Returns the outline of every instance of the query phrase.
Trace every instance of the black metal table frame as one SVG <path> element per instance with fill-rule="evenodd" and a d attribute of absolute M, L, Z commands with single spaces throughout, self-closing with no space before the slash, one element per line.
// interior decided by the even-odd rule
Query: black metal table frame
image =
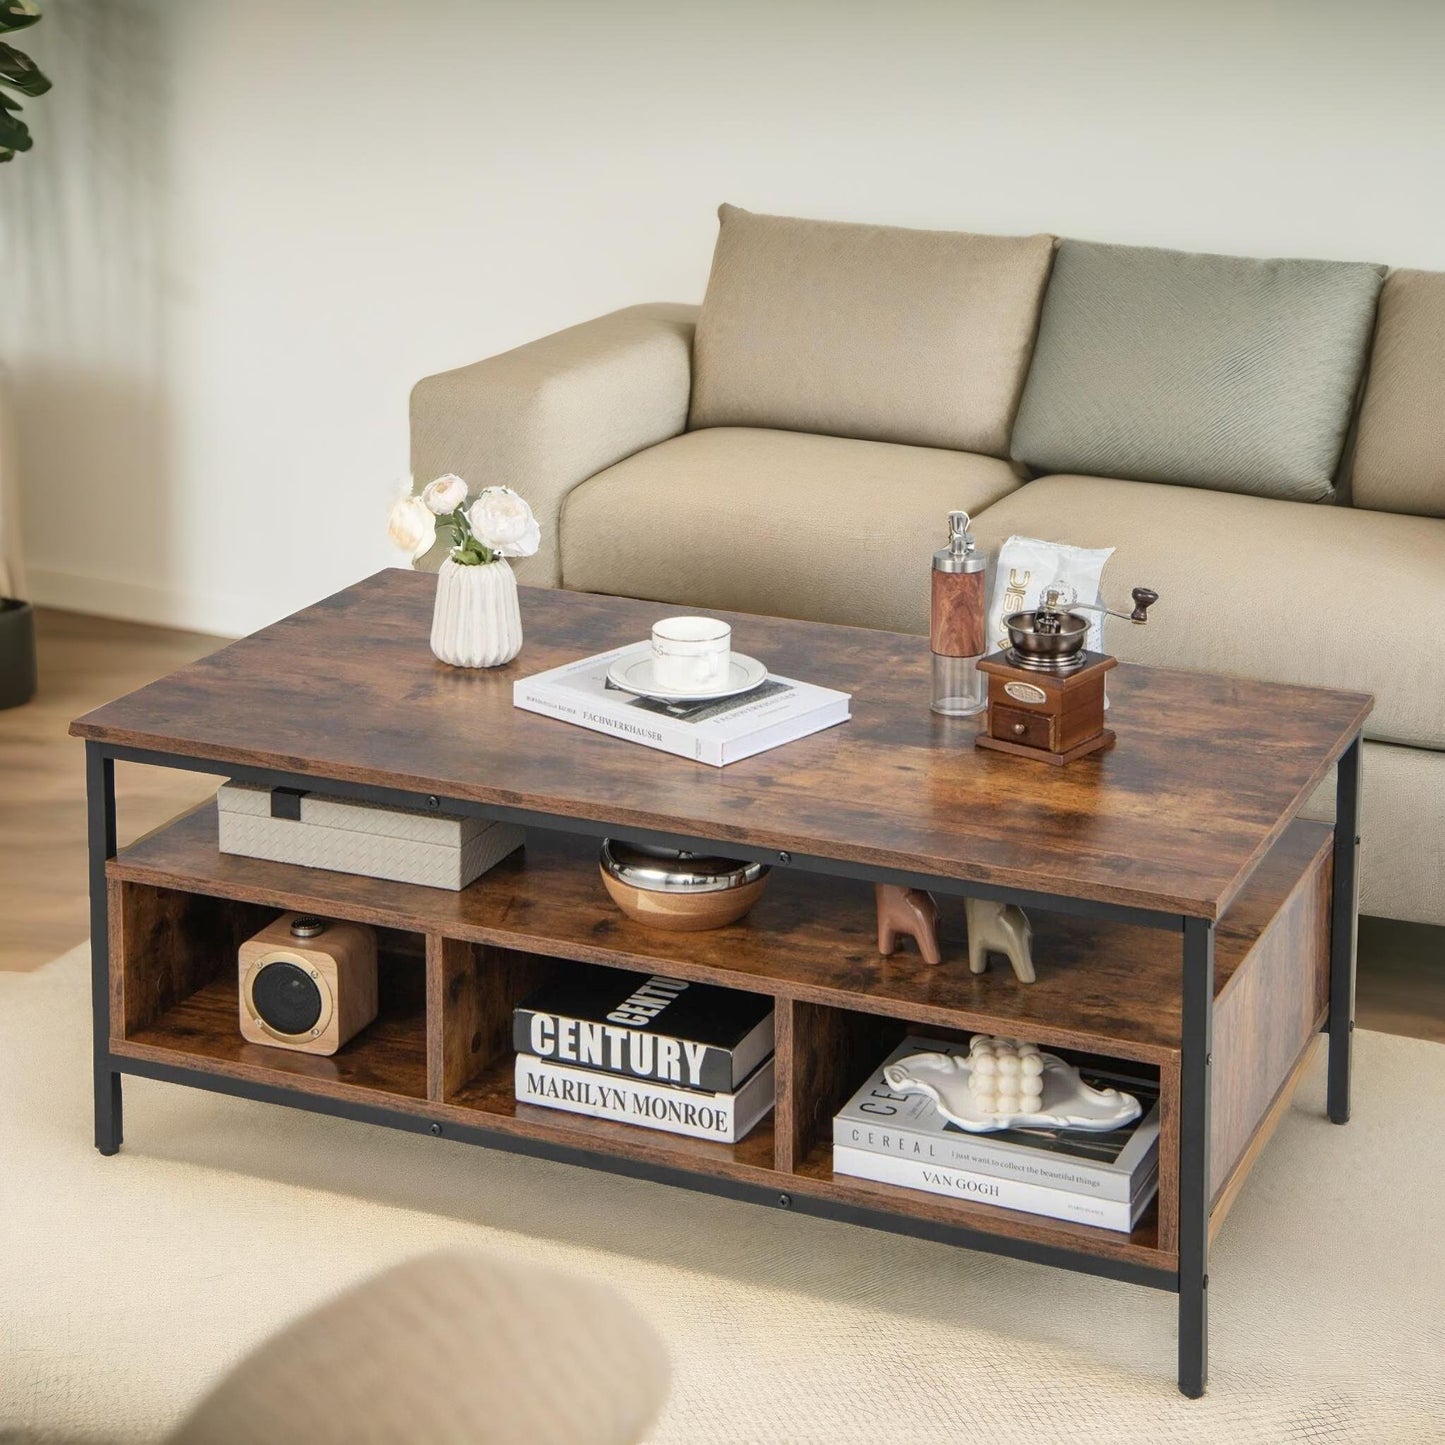
<path fill-rule="evenodd" d="M 122 1143 L 122 1074 L 129 1073 L 218 1092 L 532 1155 L 981 1250 L 1175 1292 L 1178 1296 L 1178 1385 L 1186 1397 L 1201 1397 L 1207 1383 L 1210 1113 L 1214 984 L 1215 924 L 1208 919 L 1029 891 L 994 887 L 695 837 L 298 774 L 234 765 L 216 760 L 86 741 L 88 844 L 91 920 L 95 1143 L 102 1155 L 115 1154 Z M 211 774 L 268 787 L 313 790 L 383 805 L 477 815 L 530 827 L 704 851 L 721 847 L 731 856 L 874 882 L 889 882 L 1179 932 L 1182 936 L 1178 1245 L 1178 1272 L 842 1203 L 517 1136 L 486 1128 L 445 1123 L 385 1106 L 332 1099 L 186 1067 L 113 1055 L 110 1050 L 109 928 L 106 864 L 117 853 L 114 765 L 117 760 Z M 1349 1120 L 1356 955 L 1358 822 L 1363 743 L 1357 733 L 1338 758 L 1331 908 L 1327 1114 L 1338 1125 Z"/>

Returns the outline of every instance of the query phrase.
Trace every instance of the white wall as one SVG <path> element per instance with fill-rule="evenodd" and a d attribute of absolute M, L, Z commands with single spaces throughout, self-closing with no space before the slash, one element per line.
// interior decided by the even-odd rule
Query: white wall
<path fill-rule="evenodd" d="M 1168 3 L 1164 0 L 889 0 L 885 3 L 499 0 L 53 0 L 28 45 L 53 70 L 57 91 L 31 107 L 38 150 L 0 171 L 0 349 L 18 373 L 25 482 L 25 541 L 33 591 L 42 601 L 224 631 L 247 631 L 393 560 L 381 537 L 384 506 L 406 462 L 406 396 L 413 380 L 634 300 L 700 298 L 720 200 L 796 214 L 999 231 L 1037 230 L 1198 249 L 1367 259 L 1445 269 L 1445 6 L 1423 0 Z"/>

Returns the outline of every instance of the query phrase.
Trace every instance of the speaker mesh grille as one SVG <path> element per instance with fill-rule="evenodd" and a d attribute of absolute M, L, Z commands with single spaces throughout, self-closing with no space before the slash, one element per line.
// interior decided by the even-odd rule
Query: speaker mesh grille
<path fill-rule="evenodd" d="M 257 1014 L 267 1026 L 279 1034 L 296 1035 L 308 1033 L 316 1024 L 322 1014 L 323 1002 L 321 990 L 307 972 L 292 962 L 278 961 L 266 965 L 257 972 L 252 981 L 252 1000 Z"/>

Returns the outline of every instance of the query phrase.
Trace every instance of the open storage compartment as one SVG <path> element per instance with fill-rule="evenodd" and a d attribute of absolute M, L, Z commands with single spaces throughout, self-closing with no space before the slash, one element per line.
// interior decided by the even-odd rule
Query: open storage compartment
<path fill-rule="evenodd" d="M 434 937 L 431 941 L 432 1019 L 433 1098 L 462 1119 L 533 1135 L 543 1133 L 578 1145 L 643 1158 L 662 1158 L 683 1168 L 769 1170 L 774 1166 L 774 1115 L 768 1115 L 734 1145 L 517 1102 L 514 1087 L 513 1010 L 529 993 L 554 977 L 596 970 L 594 965 L 490 946 Z"/>
<path fill-rule="evenodd" d="M 324 1092 L 354 1090 L 418 1100 L 426 1099 L 426 1014 L 424 937 L 404 930 L 378 926 L 378 1016 L 332 1056 L 317 1055 L 247 1042 L 240 1033 L 238 948 L 286 910 L 276 907 L 124 880 L 111 882 L 113 986 L 111 1000 L 112 1048 L 138 1058 L 182 1055 L 186 1063 L 223 1073 L 276 1076 L 285 1083 L 310 1085 Z"/>
<path fill-rule="evenodd" d="M 1165 1167 L 1174 1133 L 1170 1120 L 1177 1118 L 1177 1073 L 1169 1068 L 1129 1059 L 1129 1068 L 1159 1082 L 1161 1123 L 1159 1192 L 1131 1233 L 1117 1232 L 901 1186 L 833 1173 L 833 1118 L 905 1037 L 913 1034 L 962 1044 L 977 1030 L 924 1026 L 856 1011 L 796 1002 L 788 1005 L 779 1029 L 790 1063 L 780 1070 L 778 1124 L 778 1168 L 792 1173 L 797 1188 L 821 1186 L 865 1204 L 882 1205 L 920 1218 L 1039 1239 L 1056 1238 L 1060 1244 L 1157 1261 L 1160 1249 L 1174 1246 L 1161 1243 L 1161 1209 L 1173 1228 L 1177 1195 L 1177 1166 Z M 1073 1058 L 1101 1065 L 1125 1061 L 1074 1053 Z"/>

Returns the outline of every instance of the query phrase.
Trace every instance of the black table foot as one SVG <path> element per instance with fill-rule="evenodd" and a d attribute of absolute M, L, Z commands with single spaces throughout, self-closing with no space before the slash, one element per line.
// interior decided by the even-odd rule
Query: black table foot
<path fill-rule="evenodd" d="M 1337 763 L 1335 832 L 1333 858 L 1329 1015 L 1327 1020 L 1328 1042 L 1327 1113 L 1332 1123 L 1343 1124 L 1349 1122 L 1351 1105 L 1352 1040 L 1354 1025 L 1358 897 L 1359 805 L 1362 780 L 1362 743 L 1358 735 Z"/>
<path fill-rule="evenodd" d="M 122 1078 L 120 1073 L 107 1069 L 97 1070 L 95 1081 L 95 1142 L 97 1150 L 103 1155 L 110 1156 L 118 1153 L 123 1139 Z"/>
<path fill-rule="evenodd" d="M 1201 1398 L 1205 1393 L 1208 1375 L 1208 1341 L 1207 1276 L 1190 1286 L 1181 1288 L 1179 1306 L 1178 1384 L 1181 1393 L 1191 1399 Z"/>

